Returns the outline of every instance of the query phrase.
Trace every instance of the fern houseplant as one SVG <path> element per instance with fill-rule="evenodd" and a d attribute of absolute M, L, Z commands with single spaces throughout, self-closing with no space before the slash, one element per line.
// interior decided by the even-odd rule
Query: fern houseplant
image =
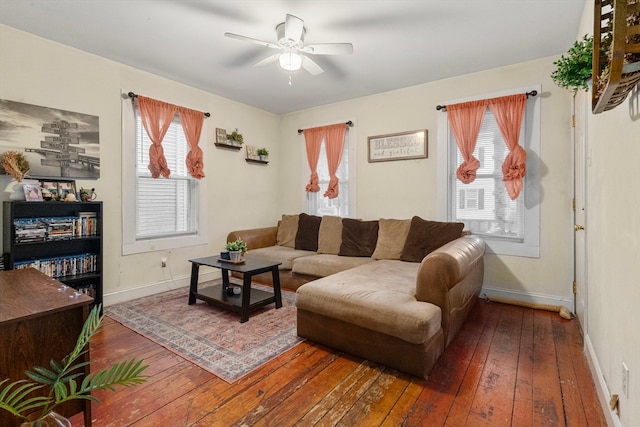
<path fill-rule="evenodd" d="M 593 48 L 593 37 L 585 34 L 582 39 L 576 41 L 566 54 L 563 54 L 559 60 L 552 63 L 557 66 L 551 75 L 552 80 L 560 87 L 575 91 L 582 90 L 589 91 L 588 81 L 592 76 Z"/>
<path fill-rule="evenodd" d="M 97 305 L 90 311 L 73 350 L 60 362 L 52 360 L 50 369 L 42 367 L 35 367 L 25 373 L 30 380 L 21 380 L 10 382 L 9 378 L 0 381 L 0 409 L 8 411 L 23 422 L 22 426 L 42 427 L 52 425 L 70 425 L 66 419 L 55 413 L 55 409 L 61 404 L 68 401 L 82 399 L 98 402 L 98 399 L 90 395 L 92 391 L 107 389 L 115 391 L 115 386 L 131 386 L 145 382 L 147 377 L 143 373 L 149 365 L 143 365 L 143 360 L 134 358 L 118 363 L 97 373 L 90 373 L 80 380 L 85 368 L 91 362 L 78 360 L 87 353 L 87 346 L 102 324 L 104 318 L 100 314 L 101 306 Z M 41 389 L 48 389 L 48 393 L 42 396 Z"/>

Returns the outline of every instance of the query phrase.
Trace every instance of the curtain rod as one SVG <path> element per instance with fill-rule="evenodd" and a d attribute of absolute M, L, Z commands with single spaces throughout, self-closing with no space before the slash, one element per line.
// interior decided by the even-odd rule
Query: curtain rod
<path fill-rule="evenodd" d="M 535 90 L 531 90 L 533 91 L 527 92 L 524 94 L 528 97 L 527 98 L 530 96 L 537 96 L 538 92 Z M 441 111 L 439 110 L 446 111 L 446 105 L 437 105 L 436 108 L 436 110 Z"/>
<path fill-rule="evenodd" d="M 132 98 L 137 98 L 138 95 L 133 92 L 128 92 L 128 97 L 134 99 Z M 210 118 L 210 113 L 206 112 L 203 112 L 204 116 L 208 118 L 209 116 Z"/>
<path fill-rule="evenodd" d="M 351 127 L 353 126 L 353 122 L 352 121 L 348 121 L 344 124 L 346 124 L 346 126 Z M 298 134 L 302 134 L 304 131 L 303 129 L 299 129 L 297 130 Z"/>

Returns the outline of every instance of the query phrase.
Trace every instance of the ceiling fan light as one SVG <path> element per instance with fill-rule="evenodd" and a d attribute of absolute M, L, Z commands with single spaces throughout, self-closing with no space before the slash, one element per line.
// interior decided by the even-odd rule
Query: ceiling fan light
<path fill-rule="evenodd" d="M 302 64 L 302 58 L 299 54 L 292 52 L 283 52 L 279 57 L 279 63 L 281 67 L 285 70 L 290 71 L 295 71 L 300 69 Z"/>

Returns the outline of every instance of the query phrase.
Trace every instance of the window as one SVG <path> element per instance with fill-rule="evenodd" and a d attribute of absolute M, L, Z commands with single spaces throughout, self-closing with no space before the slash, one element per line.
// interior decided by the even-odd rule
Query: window
<path fill-rule="evenodd" d="M 454 194 L 450 199 L 452 203 L 450 210 L 452 214 L 452 220 L 464 222 L 467 229 L 486 238 L 503 239 L 520 243 L 524 241 L 524 205 L 523 201 L 526 193 L 521 195 L 515 200 L 511 200 L 502 181 L 503 176 L 501 167 L 504 160 L 509 151 L 501 134 L 491 110 L 487 107 L 473 155 L 480 160 L 480 167 L 476 173 L 476 178 L 471 184 L 465 184 L 456 178 L 455 170 L 463 161 L 453 135 L 449 128 L 450 149 L 453 151 L 449 157 L 452 163 L 449 167 L 451 183 L 450 187 Z M 524 134 L 524 124 L 521 131 L 521 142 Z"/>
<path fill-rule="evenodd" d="M 302 148 L 304 160 L 303 176 L 304 182 L 302 189 L 305 194 L 306 212 L 310 214 L 319 216 L 328 215 L 347 217 L 355 215 L 355 210 L 352 204 L 352 198 L 354 198 L 354 183 L 350 176 L 355 176 L 353 169 L 355 150 L 350 141 L 353 133 L 353 128 L 349 128 L 346 134 L 342 157 L 340 164 L 336 173 L 339 179 L 339 193 L 337 198 L 331 199 L 323 196 L 328 186 L 330 177 L 324 140 L 321 146 L 319 159 L 317 169 L 319 180 L 320 191 L 316 193 L 306 192 L 304 188 L 308 182 L 310 173 L 306 158 L 306 150 Z"/>
<path fill-rule="evenodd" d="M 197 229 L 197 207 L 198 181 L 189 176 L 185 162 L 189 148 L 180 122 L 177 115 L 170 126 L 163 140 L 162 145 L 168 167 L 171 171 L 169 178 L 152 178 L 148 168 L 149 162 L 149 148 L 152 143 L 144 128 L 137 107 L 136 111 L 136 240 L 162 237 L 195 234 Z"/>
<path fill-rule="evenodd" d="M 177 114 L 167 132 L 162 143 L 164 154 L 171 173 L 169 177 L 153 179 L 148 169 L 150 140 L 142 124 L 137 107 L 133 107 L 127 99 L 123 104 L 123 233 L 123 254 L 129 254 L 191 246 L 206 243 L 206 224 L 201 223 L 200 218 L 206 218 L 206 204 L 199 202 L 206 193 L 206 180 L 196 180 L 188 174 L 185 159 L 189 149 Z M 203 127 L 202 135 L 208 134 Z"/>
<path fill-rule="evenodd" d="M 446 138 L 447 175 L 446 180 L 446 196 L 447 220 L 465 222 L 465 229 L 483 237 L 487 244 L 489 252 L 520 256 L 539 257 L 539 177 L 538 173 L 539 135 L 539 101 L 535 98 L 529 98 L 521 131 L 519 144 L 527 151 L 527 173 L 523 182 L 523 189 L 517 200 L 511 200 L 502 180 L 502 164 L 509 151 L 504 141 L 491 110 L 487 107 L 473 155 L 480 161 L 480 167 L 476 173 L 476 178 L 471 184 L 465 184 L 456 178 L 456 169 L 463 161 L 445 114 L 439 116 L 440 123 L 447 130 L 439 136 Z M 521 92 L 517 91 L 481 97 L 489 98 Z M 466 99 L 449 103 L 471 101 Z"/>

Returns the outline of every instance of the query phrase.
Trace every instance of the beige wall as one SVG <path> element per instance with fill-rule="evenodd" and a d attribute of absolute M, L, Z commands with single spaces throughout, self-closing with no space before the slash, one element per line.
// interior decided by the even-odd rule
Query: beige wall
<path fill-rule="evenodd" d="M 278 116 L 214 95 L 4 26 L 0 26 L 0 98 L 10 100 L 99 116 L 100 133 L 101 177 L 96 181 L 78 181 L 78 186 L 95 187 L 99 197 L 104 203 L 104 290 L 107 302 L 136 294 L 130 291 L 138 289 L 144 294 L 185 283 L 191 268 L 187 259 L 217 253 L 223 245 L 230 230 L 250 225 L 260 226 L 273 223 L 279 209 L 274 202 L 277 191 L 277 171 L 279 167 Z M 208 188 L 207 208 L 208 245 L 126 256 L 121 256 L 122 234 L 122 212 L 121 189 L 132 184 L 121 182 L 121 164 L 123 143 L 121 135 L 121 93 L 130 91 L 210 113 L 211 117 L 205 120 L 205 171 Z M 266 147 L 271 151 L 271 163 L 266 167 L 244 162 L 244 152 L 222 150 L 214 146 L 216 127 L 232 130 L 237 127 L 244 135 L 246 143 Z M 0 176 L 0 188 L 4 189 L 9 181 L 7 176 Z M 168 268 L 160 268 L 160 257 L 168 257 Z M 8 194 L 2 191 L 1 198 L 8 201 Z M 0 141 L 0 151 L 7 143 Z"/>
<path fill-rule="evenodd" d="M 626 101 L 612 110 L 599 114 L 589 114 L 587 128 L 587 174 L 586 203 L 587 299 L 588 303 L 586 321 L 584 326 L 586 350 L 592 361 L 604 405 L 614 393 L 620 397 L 619 415 L 611 414 L 611 418 L 616 425 L 635 426 L 640 422 L 640 358 L 640 274 L 637 269 L 640 264 L 640 178 L 637 173 L 640 162 L 640 85 L 635 88 Z M 593 34 L 593 2 L 587 2 L 577 39 L 586 33 Z M 622 365 L 623 361 L 630 369 L 629 397 L 622 392 Z"/>
<path fill-rule="evenodd" d="M 553 69 L 553 57 L 439 81 L 284 115 L 281 119 L 281 139 L 287 148 L 282 150 L 282 160 L 289 166 L 281 171 L 280 186 L 285 190 L 281 194 L 281 205 L 284 212 L 296 212 L 302 209 L 301 176 L 308 177 L 308 166 L 300 160 L 304 154 L 304 145 L 295 130 L 345 120 L 354 120 L 357 145 L 357 216 L 366 219 L 384 217 L 407 218 L 416 215 L 426 218 L 442 220 L 443 207 L 438 205 L 438 173 L 445 165 L 438 164 L 437 118 L 440 113 L 434 107 L 447 100 L 477 96 L 538 84 L 542 84 L 541 103 L 541 255 L 539 259 L 507 256 L 487 255 L 486 262 L 485 286 L 512 298 L 571 306 L 573 273 L 572 258 L 572 225 L 571 202 L 572 194 L 570 114 L 571 100 L 570 93 L 554 85 L 549 77 Z M 429 157 L 424 159 L 371 163 L 367 162 L 367 136 L 425 128 L 429 131 Z"/>

